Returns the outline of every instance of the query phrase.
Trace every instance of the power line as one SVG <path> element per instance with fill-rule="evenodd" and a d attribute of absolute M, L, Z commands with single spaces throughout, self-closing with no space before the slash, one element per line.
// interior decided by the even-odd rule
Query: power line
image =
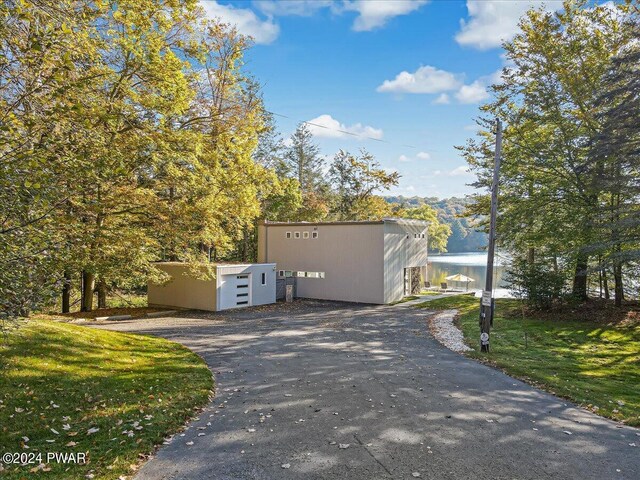
<path fill-rule="evenodd" d="M 275 112 L 270 110 L 264 109 L 264 111 L 272 115 L 283 118 L 296 121 L 297 123 L 301 123 L 336 132 L 359 138 L 366 139 L 392 145 L 400 146 L 413 149 L 419 149 L 416 146 L 407 144 L 401 144 L 361 134 L 356 133 L 341 129 L 328 127 L 328 126 L 308 121 L 298 120 L 289 116 Z M 239 101 L 223 97 L 222 99 L 240 106 L 245 106 Z"/>

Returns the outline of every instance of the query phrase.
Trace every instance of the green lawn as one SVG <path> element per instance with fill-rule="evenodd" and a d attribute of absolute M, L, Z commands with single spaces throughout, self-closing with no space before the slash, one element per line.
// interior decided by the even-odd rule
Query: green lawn
<path fill-rule="evenodd" d="M 168 435 L 175 432 L 207 402 L 213 387 L 212 375 L 202 359 L 179 344 L 158 338 L 98 330 L 49 320 L 34 320 L 11 333 L 6 343 L 0 343 L 0 452 L 42 453 L 44 466 L 37 468 L 37 463 L 23 467 L 5 466 L 0 476 L 16 479 L 37 476 L 60 479 L 83 478 L 90 473 L 97 479 L 132 475 L 138 462 Z M 46 464 L 46 452 L 86 452 L 88 465 L 67 465 L 53 462 Z"/>
<path fill-rule="evenodd" d="M 631 315 L 631 319 L 624 319 L 625 315 L 615 310 L 596 313 L 589 311 L 572 310 L 563 315 L 528 314 L 523 318 L 519 302 L 515 300 L 497 300 L 496 311 L 491 338 L 491 351 L 488 355 L 479 353 L 479 299 L 465 296 L 456 296 L 423 303 L 418 307 L 433 309 L 458 309 L 460 313 L 459 325 L 463 331 L 467 344 L 474 349 L 468 356 L 486 361 L 517 377 L 557 395 L 571 400 L 601 415 L 640 427 L 640 322 Z M 584 319 L 597 317 L 597 321 Z"/>

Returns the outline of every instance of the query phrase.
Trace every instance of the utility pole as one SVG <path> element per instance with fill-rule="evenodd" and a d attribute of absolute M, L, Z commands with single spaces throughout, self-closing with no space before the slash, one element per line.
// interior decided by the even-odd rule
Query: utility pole
<path fill-rule="evenodd" d="M 489 339 L 490 329 L 493 323 L 494 305 L 494 300 L 492 295 L 493 287 L 493 275 L 495 246 L 499 176 L 501 158 L 502 126 L 500 120 L 496 118 L 496 124 L 497 128 L 496 139 L 494 163 L 494 169 L 491 193 L 491 205 L 487 265 L 485 288 L 482 295 L 480 310 L 481 352 L 489 352 Z"/>

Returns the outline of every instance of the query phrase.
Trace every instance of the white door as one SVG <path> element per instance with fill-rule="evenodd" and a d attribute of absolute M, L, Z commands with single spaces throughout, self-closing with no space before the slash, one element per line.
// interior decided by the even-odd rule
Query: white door
<path fill-rule="evenodd" d="M 220 288 L 220 303 L 219 310 L 244 307 L 252 305 L 251 292 L 251 274 L 229 274 L 222 276 L 222 280 Z"/>

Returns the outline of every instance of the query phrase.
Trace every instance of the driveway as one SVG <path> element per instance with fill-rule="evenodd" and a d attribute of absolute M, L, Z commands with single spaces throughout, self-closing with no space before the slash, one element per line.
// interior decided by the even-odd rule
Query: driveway
<path fill-rule="evenodd" d="M 217 396 L 204 412 L 141 469 L 138 479 L 383 479 L 387 478 L 474 479 L 640 479 L 640 444 L 640 431 L 608 421 L 444 348 L 431 337 L 426 326 L 428 313 L 400 306 L 367 306 L 322 302 L 299 301 L 295 302 L 188 318 L 143 319 L 102 324 L 97 327 L 155 335 L 180 342 L 202 356 L 216 375 Z"/>

